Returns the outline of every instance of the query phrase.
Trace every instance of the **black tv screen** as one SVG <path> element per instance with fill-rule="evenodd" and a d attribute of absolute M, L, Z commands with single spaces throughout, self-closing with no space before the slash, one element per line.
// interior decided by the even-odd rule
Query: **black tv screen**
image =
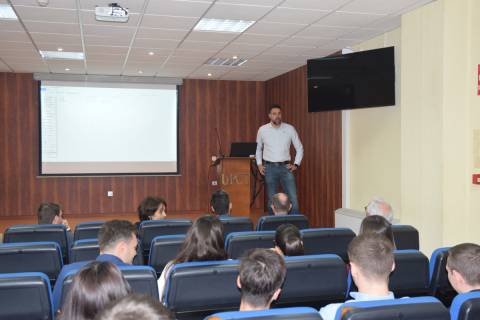
<path fill-rule="evenodd" d="M 308 93 L 308 111 L 312 112 L 387 106 L 395 105 L 395 79 L 394 46 L 385 48 L 308 60 L 307 65 Z"/>

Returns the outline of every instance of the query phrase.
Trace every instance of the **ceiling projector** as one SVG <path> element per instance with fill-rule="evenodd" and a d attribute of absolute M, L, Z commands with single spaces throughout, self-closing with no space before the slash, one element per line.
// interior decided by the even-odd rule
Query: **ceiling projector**
<path fill-rule="evenodd" d="M 97 6 L 95 9 L 95 16 L 97 21 L 118 22 L 124 23 L 128 21 L 129 17 L 127 9 L 122 7 L 116 3 L 110 3 L 107 7 L 103 7 Z"/>

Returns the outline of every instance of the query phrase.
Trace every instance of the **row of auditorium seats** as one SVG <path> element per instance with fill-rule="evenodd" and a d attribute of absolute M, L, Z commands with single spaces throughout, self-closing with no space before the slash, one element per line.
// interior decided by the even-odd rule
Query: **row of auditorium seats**
<path fill-rule="evenodd" d="M 275 310 L 256 313 L 239 313 L 231 312 L 216 314 L 205 319 L 320 319 L 312 312 L 327 303 L 344 301 L 347 287 L 343 260 L 331 254 L 318 256 L 286 257 L 287 275 L 279 300 L 274 306 Z M 173 311 L 178 319 L 200 319 L 212 313 L 238 309 L 240 297 L 235 281 L 238 274 L 239 260 L 229 260 L 220 262 L 183 263 L 175 265 L 167 282 L 166 290 L 166 306 Z M 0 274 L 0 295 L 1 319 L 53 319 L 53 303 L 49 279 L 43 273 L 18 273 L 14 274 Z M 402 299 L 391 301 L 363 302 L 348 304 L 348 309 L 338 314 L 336 319 L 437 319 L 450 319 L 446 307 L 433 297 Z M 158 292 L 155 272 L 152 268 L 145 266 L 119 267 L 134 291 L 158 298 Z M 480 291 L 459 295 L 453 301 L 450 311 L 451 319 L 472 320 L 480 318 Z M 62 293 L 55 305 L 61 306 L 68 292 L 75 270 L 66 277 L 62 287 Z M 304 308 L 298 309 L 276 309 L 285 307 L 298 305 L 314 307 L 315 309 Z M 416 303 L 426 304 L 421 306 Z"/>
<path fill-rule="evenodd" d="M 224 216 L 220 218 L 224 226 L 226 242 L 229 242 L 231 233 L 250 231 L 251 233 L 237 234 L 236 237 L 243 237 L 245 243 L 254 241 L 261 247 L 271 247 L 273 239 L 274 230 L 280 225 L 284 223 L 296 224 L 302 231 L 306 253 L 310 254 L 331 253 L 338 254 L 346 261 L 346 249 L 350 240 L 356 235 L 349 229 L 324 228 L 318 229 L 308 229 L 308 221 L 304 215 L 288 215 L 286 216 L 266 216 L 261 218 L 258 225 L 258 234 L 251 231 L 253 224 L 249 218 L 243 217 Z M 16 225 L 8 228 L 4 234 L 4 243 L 47 241 L 57 242 L 60 246 L 64 263 L 79 261 L 77 256 L 74 252 L 70 258 L 70 251 L 66 229 L 61 225 Z M 166 219 L 155 221 L 145 221 L 140 224 L 139 236 L 143 250 L 145 261 L 148 260 L 150 249 L 154 238 L 163 235 L 172 235 L 185 234 L 192 223 L 190 219 Z M 411 226 L 397 225 L 393 227 L 396 244 L 398 249 L 418 249 L 418 231 Z M 74 251 L 81 246 L 85 251 L 91 242 L 79 242 L 77 241 L 96 238 L 103 222 L 80 223 L 75 230 L 73 239 L 77 242 L 73 247 Z M 235 258 L 244 251 L 240 248 L 239 252 L 231 252 L 230 257 Z"/>

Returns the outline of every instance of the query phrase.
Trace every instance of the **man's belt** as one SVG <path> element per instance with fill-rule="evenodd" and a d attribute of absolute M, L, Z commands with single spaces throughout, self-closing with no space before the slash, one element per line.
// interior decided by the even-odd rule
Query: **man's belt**
<path fill-rule="evenodd" d="M 287 161 L 277 162 L 272 162 L 265 160 L 264 159 L 265 164 L 268 164 L 281 165 L 289 164 L 291 162 Z"/>

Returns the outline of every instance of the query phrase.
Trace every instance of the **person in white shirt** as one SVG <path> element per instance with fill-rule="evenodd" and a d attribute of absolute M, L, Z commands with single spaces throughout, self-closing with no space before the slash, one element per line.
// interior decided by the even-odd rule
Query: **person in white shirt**
<path fill-rule="evenodd" d="M 298 213 L 299 211 L 295 179 L 293 172 L 298 169 L 303 157 L 303 146 L 296 130 L 292 125 L 282 122 L 282 112 L 281 107 L 277 105 L 273 105 L 270 109 L 269 114 L 270 122 L 260 127 L 257 134 L 257 142 L 256 159 L 258 168 L 261 174 L 265 176 L 265 183 L 267 191 L 269 213 L 273 214 L 271 207 L 272 196 L 277 193 L 278 186 L 281 185 L 283 190 L 288 196 L 292 204 L 292 208 L 291 212 Z M 290 149 L 292 143 L 296 151 L 295 160 L 291 164 Z"/>
<path fill-rule="evenodd" d="M 365 208 L 365 211 L 367 216 L 377 215 L 382 216 L 388 220 L 388 222 L 393 223 L 394 213 L 394 212 L 391 205 L 383 199 L 380 197 L 374 197 L 368 204 Z"/>
<path fill-rule="evenodd" d="M 354 238 L 350 243 L 348 247 L 348 254 L 350 262 L 352 278 L 358 288 L 358 292 L 350 292 L 353 299 L 345 302 L 346 303 L 357 301 L 383 300 L 394 299 L 394 294 L 388 289 L 390 273 L 395 269 L 394 256 L 394 247 L 391 241 L 383 235 L 375 234 L 363 234 Z M 320 314 L 323 320 L 334 320 L 336 314 L 342 303 L 330 304 L 320 309 Z"/>

